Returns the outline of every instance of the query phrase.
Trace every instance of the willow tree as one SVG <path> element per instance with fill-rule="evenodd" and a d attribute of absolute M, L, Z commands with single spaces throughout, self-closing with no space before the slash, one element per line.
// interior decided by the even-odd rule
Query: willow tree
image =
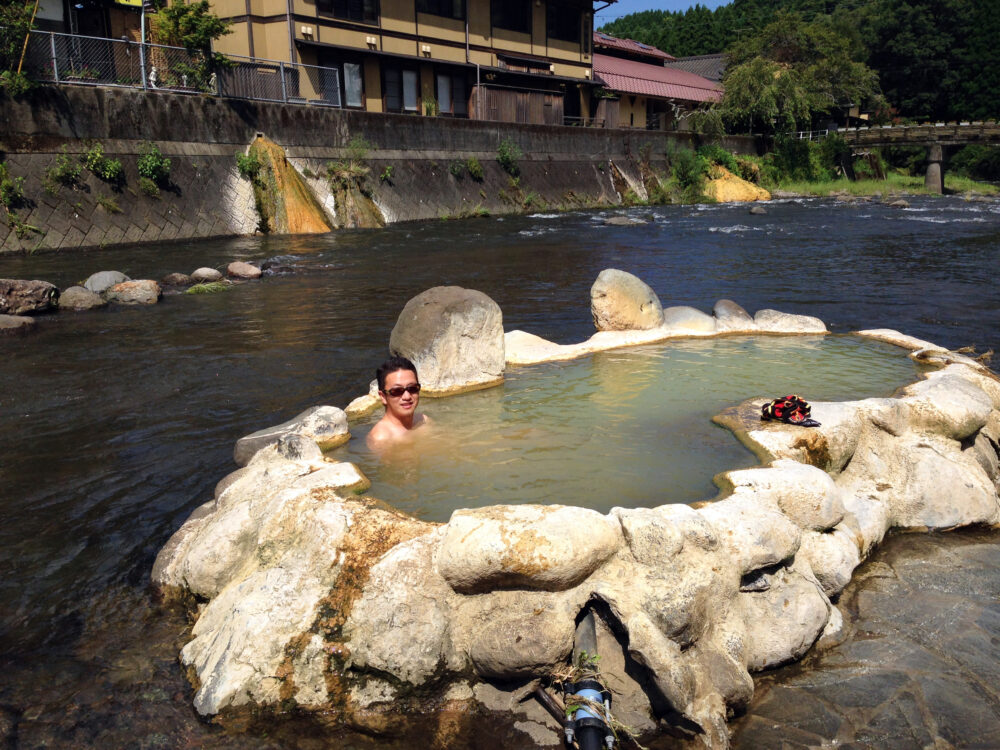
<path fill-rule="evenodd" d="M 807 23 L 796 13 L 779 13 L 775 20 L 759 32 L 736 43 L 728 51 L 728 67 L 723 80 L 724 94 L 720 109 L 731 130 L 750 132 L 776 133 L 807 129 L 821 117 L 850 106 L 875 107 L 883 105 L 877 74 L 866 65 L 852 57 L 853 42 L 837 30 L 828 17 L 821 16 Z"/>

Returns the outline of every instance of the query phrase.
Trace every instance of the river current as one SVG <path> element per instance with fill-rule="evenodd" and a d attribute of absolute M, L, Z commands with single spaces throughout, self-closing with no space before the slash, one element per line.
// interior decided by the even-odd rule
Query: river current
<path fill-rule="evenodd" d="M 764 307 L 818 316 L 836 333 L 885 326 L 947 346 L 1000 350 L 1000 289 L 994 275 L 1000 252 L 1000 202 L 927 197 L 911 199 L 910 209 L 813 199 L 772 202 L 765 216 L 750 216 L 745 205 L 670 206 L 626 211 L 647 224 L 606 227 L 607 212 L 581 212 L 396 225 L 382 230 L 343 231 L 316 237 L 261 237 L 138 246 L 0 259 L 0 277 L 45 279 L 64 289 L 98 270 L 115 269 L 140 279 L 240 260 L 277 262 L 279 273 L 212 295 L 173 295 L 153 307 L 43 316 L 29 337 L 0 340 L 0 514 L 0 736 L 21 747 L 296 747 L 295 738 L 274 739 L 260 732 L 234 737 L 196 719 L 176 658 L 186 627 L 176 612 L 162 611 L 148 591 L 149 571 L 156 553 L 194 508 L 210 499 L 214 484 L 232 469 L 232 443 L 243 434 L 280 422 L 315 404 L 343 405 L 366 390 L 375 365 L 385 356 L 390 329 L 406 301 L 430 286 L 453 284 L 484 291 L 503 309 L 505 330 L 522 329 L 565 344 L 590 336 L 589 289 L 600 270 L 610 267 L 631 271 L 652 286 L 665 305 L 692 305 L 708 312 L 718 298 L 732 298 L 751 312 Z"/>

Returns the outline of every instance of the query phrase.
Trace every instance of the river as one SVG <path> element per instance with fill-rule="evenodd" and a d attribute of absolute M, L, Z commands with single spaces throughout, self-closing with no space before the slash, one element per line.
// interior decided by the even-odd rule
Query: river
<path fill-rule="evenodd" d="M 708 312 L 718 298 L 731 298 L 752 312 L 765 307 L 818 316 L 835 332 L 885 326 L 947 346 L 1000 350 L 1000 289 L 994 277 L 1000 241 L 1000 202 L 926 197 L 911 199 L 910 209 L 815 199 L 772 202 L 761 217 L 738 205 L 642 207 L 626 212 L 649 223 L 632 226 L 604 226 L 605 211 L 395 225 L 382 230 L 351 230 L 315 237 L 264 237 L 120 247 L 72 253 L 0 258 L 0 278 L 41 278 L 64 288 L 99 270 L 118 269 L 137 279 L 236 261 L 276 261 L 281 272 L 215 295 L 169 295 L 157 306 L 43 316 L 29 337 L 0 340 L 4 360 L 0 373 L 0 572 L 0 734 L 21 747 L 295 747 L 297 740 L 255 733 L 235 738 L 196 719 L 175 657 L 186 627 L 182 617 L 160 608 L 148 592 L 148 574 L 157 552 L 195 507 L 210 499 L 213 484 L 232 469 L 232 445 L 238 437 L 322 403 L 342 406 L 366 390 L 374 367 L 386 353 L 389 333 L 405 301 L 430 286 L 452 284 L 482 290 L 501 305 L 506 330 L 518 328 L 567 344 L 590 336 L 589 288 L 602 268 L 630 270 L 653 287 L 665 305 L 692 305 Z"/>

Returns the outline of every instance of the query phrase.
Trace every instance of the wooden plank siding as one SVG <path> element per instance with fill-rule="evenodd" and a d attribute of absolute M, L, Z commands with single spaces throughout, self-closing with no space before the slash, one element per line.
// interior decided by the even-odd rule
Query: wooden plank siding
<path fill-rule="evenodd" d="M 471 119 L 478 119 L 526 124 L 530 123 L 556 125 L 562 125 L 564 121 L 564 94 L 555 92 L 530 91 L 496 88 L 482 85 L 473 89 L 469 105 L 469 115 Z M 478 103 L 482 96 L 481 109 Z"/>

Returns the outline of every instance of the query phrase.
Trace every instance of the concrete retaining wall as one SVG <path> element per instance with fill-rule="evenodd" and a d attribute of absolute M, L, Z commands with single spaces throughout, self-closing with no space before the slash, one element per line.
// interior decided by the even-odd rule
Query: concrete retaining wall
<path fill-rule="evenodd" d="M 639 163 L 645 153 L 654 168 L 662 168 L 667 139 L 693 146 L 692 134 L 522 125 L 369 113 L 325 108 L 107 88 L 62 86 L 42 87 L 15 101 L 0 94 L 0 149 L 12 175 L 23 177 L 26 201 L 14 211 L 23 222 L 39 229 L 18 236 L 10 226 L 0 225 L 0 253 L 253 233 L 257 223 L 250 184 L 236 173 L 235 158 L 261 132 L 284 147 L 292 164 L 321 176 L 328 161 L 343 157 L 350 139 L 359 136 L 376 145 L 364 162 L 372 170 L 367 183 L 389 222 L 484 213 L 502 213 L 618 204 L 623 189 L 630 185 L 642 194 Z M 78 187 L 61 186 L 52 197 L 43 191 L 43 178 L 63 148 L 72 155 L 84 153 L 92 141 L 101 141 L 108 157 L 119 158 L 126 170 L 123 184 L 110 185 L 84 170 Z M 172 160 L 171 186 L 154 199 L 139 192 L 135 161 L 141 144 L 151 140 Z M 497 145 L 509 137 L 523 150 L 520 180 L 512 181 L 496 162 Z M 485 170 L 481 182 L 451 165 L 476 157 Z M 755 150 L 752 138 L 728 138 L 724 146 L 739 153 Z M 324 179 L 309 181 L 324 200 Z M 379 179 L 391 165 L 388 179 Z"/>

